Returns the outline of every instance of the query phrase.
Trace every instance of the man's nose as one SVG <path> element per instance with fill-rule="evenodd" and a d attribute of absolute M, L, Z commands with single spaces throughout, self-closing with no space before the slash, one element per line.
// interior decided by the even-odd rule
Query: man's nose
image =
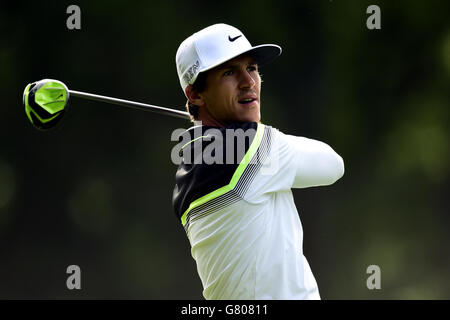
<path fill-rule="evenodd" d="M 240 80 L 240 88 L 250 88 L 254 87 L 256 83 L 255 79 L 253 79 L 252 75 L 247 71 L 245 71 L 241 73 Z"/>

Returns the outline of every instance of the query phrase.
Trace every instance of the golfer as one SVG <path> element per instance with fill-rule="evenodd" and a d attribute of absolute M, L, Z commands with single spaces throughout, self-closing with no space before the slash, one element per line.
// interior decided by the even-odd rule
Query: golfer
<path fill-rule="evenodd" d="M 344 173 L 343 159 L 328 145 L 320 141 L 285 134 L 276 129 L 261 123 L 261 79 L 259 68 L 279 56 L 282 50 L 279 46 L 270 44 L 253 47 L 242 32 L 236 28 L 225 24 L 215 24 L 195 33 L 182 42 L 176 54 L 176 65 L 181 86 L 188 100 L 187 108 L 195 125 L 183 133 L 184 144 L 180 149 L 181 162 L 176 173 L 173 197 L 173 207 L 187 234 L 203 287 L 203 296 L 208 299 L 320 299 L 318 287 L 308 262 L 303 253 L 303 231 L 291 189 L 330 185 L 337 181 Z"/>

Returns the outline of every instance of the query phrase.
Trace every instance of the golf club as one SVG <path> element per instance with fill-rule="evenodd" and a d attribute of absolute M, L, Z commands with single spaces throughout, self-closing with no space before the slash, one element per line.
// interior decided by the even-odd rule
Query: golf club
<path fill-rule="evenodd" d="M 47 130 L 52 128 L 59 122 L 67 109 L 69 97 L 76 97 L 96 101 L 114 104 L 136 109 L 153 112 L 178 118 L 186 119 L 190 118 L 188 112 L 147 104 L 121 99 L 99 95 L 77 91 L 69 90 L 65 84 L 60 81 L 51 79 L 45 79 L 28 84 L 25 89 L 23 95 L 23 102 L 25 106 L 25 111 L 28 118 L 33 126 L 41 130 Z"/>

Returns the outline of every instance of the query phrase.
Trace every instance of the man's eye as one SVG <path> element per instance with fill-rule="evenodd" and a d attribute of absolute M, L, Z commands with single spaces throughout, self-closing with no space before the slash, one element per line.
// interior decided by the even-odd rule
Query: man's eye
<path fill-rule="evenodd" d="M 254 66 L 248 66 L 247 70 L 250 71 L 256 71 L 257 69 L 257 67 L 253 65 Z"/>
<path fill-rule="evenodd" d="M 230 70 L 228 70 L 224 72 L 223 75 L 224 76 L 228 76 L 232 75 L 232 71 Z"/>

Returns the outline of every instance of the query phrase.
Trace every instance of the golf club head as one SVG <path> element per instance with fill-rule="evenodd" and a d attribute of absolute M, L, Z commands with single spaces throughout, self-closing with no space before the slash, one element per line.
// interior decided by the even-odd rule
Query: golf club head
<path fill-rule="evenodd" d="M 69 91 L 65 84 L 57 80 L 49 79 L 44 79 L 42 80 L 28 84 L 25 89 L 23 95 L 23 102 L 25 107 L 25 111 L 28 118 L 32 125 L 38 129 L 45 131 L 55 127 L 60 121 L 65 113 L 69 98 Z"/>

